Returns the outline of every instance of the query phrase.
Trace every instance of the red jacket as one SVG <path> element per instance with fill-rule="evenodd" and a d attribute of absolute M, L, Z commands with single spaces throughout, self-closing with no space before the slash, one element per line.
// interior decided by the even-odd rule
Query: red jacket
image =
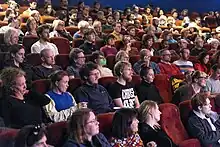
<path fill-rule="evenodd" d="M 173 75 L 178 75 L 182 74 L 179 69 L 176 65 L 171 63 L 169 64 L 168 64 L 164 62 L 160 62 L 159 64 L 158 62 L 159 69 L 160 67 L 161 74 L 167 74 L 169 77 Z"/>

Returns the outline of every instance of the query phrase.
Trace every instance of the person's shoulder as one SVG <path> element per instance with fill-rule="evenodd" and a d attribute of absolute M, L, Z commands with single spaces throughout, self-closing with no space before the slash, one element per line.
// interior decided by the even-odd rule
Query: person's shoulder
<path fill-rule="evenodd" d="M 82 146 L 74 140 L 70 139 L 69 139 L 64 143 L 63 147 L 85 147 L 83 146 Z"/>

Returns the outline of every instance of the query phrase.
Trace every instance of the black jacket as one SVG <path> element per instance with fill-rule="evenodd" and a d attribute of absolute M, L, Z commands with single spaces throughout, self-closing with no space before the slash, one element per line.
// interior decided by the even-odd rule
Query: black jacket
<path fill-rule="evenodd" d="M 189 116 L 188 123 L 188 131 L 192 137 L 194 137 L 200 140 L 200 144 L 201 143 L 203 147 L 220 147 L 220 143 L 219 145 L 218 140 L 220 140 L 220 119 L 219 119 L 215 122 L 211 119 L 216 128 L 216 131 L 212 131 L 212 129 L 207 120 L 199 117 L 193 112 L 191 112 Z"/>

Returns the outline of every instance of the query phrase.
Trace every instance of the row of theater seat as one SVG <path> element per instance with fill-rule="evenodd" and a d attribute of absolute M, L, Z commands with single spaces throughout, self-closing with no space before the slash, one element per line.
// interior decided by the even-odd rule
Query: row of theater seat
<path fill-rule="evenodd" d="M 172 99 L 173 91 L 172 91 L 170 78 L 165 74 L 156 74 L 155 76 L 154 83 L 157 87 L 159 90 L 160 94 L 165 102 L 170 102 Z M 49 90 L 50 86 L 50 81 L 47 79 L 41 79 L 32 82 L 32 86 L 33 90 L 35 90 L 43 94 L 47 92 Z M 83 81 L 80 79 L 76 78 L 69 80 L 69 86 L 68 91 L 73 94 L 76 89 L 83 84 Z M 106 88 L 108 90 L 109 85 L 115 82 L 117 78 L 115 77 L 101 77 L 99 80 L 99 84 Z M 133 75 L 132 79 L 132 83 L 137 87 L 140 85 L 141 81 L 141 77 L 137 75 Z M 185 78 L 182 76 L 184 75 L 175 75 L 177 76 L 172 76 L 181 79 Z"/>
<path fill-rule="evenodd" d="M 187 120 L 189 113 L 192 109 L 190 101 L 186 101 L 181 103 L 179 109 L 176 105 L 168 103 L 160 104 L 159 107 L 160 111 L 162 112 L 161 117 L 160 123 L 161 127 L 168 135 L 173 141 L 176 144 L 180 147 L 201 147 L 200 142 L 196 139 L 191 138 L 187 132 L 183 122 L 187 122 Z M 56 147 L 60 147 L 66 138 L 67 130 L 67 122 L 58 122 L 47 126 L 47 132 L 48 144 L 53 145 Z M 97 118 L 100 124 L 99 123 L 100 132 L 102 132 L 109 140 L 111 136 L 111 129 L 112 121 L 114 114 L 115 113 L 106 113 L 102 114 L 98 114 Z M 0 142 L 5 142 L 10 143 L 14 139 L 16 135 L 19 130 L 11 129 L 0 129 Z M 215 101 L 213 98 L 209 100 L 211 100 L 212 108 L 214 111 L 216 110 L 215 105 Z"/>

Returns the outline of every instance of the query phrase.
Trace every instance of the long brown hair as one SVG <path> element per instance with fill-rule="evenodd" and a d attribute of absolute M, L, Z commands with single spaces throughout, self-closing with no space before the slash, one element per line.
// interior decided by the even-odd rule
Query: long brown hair
<path fill-rule="evenodd" d="M 87 108 L 81 108 L 83 109 L 79 109 L 74 112 L 71 117 L 69 123 L 68 129 L 69 133 L 69 137 L 72 139 L 73 139 L 78 143 L 83 143 L 85 140 L 85 134 L 86 136 L 85 130 L 85 126 L 90 116 L 90 112 L 92 112 L 92 110 Z"/>

